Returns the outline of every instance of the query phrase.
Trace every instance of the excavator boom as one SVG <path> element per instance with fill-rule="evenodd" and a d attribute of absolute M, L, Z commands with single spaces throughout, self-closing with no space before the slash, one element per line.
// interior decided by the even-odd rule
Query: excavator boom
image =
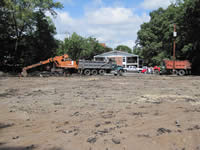
<path fill-rule="evenodd" d="M 78 68 L 78 66 L 76 62 L 77 61 L 74 61 L 70 60 L 68 55 L 66 54 L 65 54 L 61 56 L 55 56 L 54 58 L 50 58 L 44 61 L 41 61 L 38 63 L 25 67 L 22 70 L 22 76 L 26 77 L 27 75 L 27 70 L 43 65 L 53 62 L 57 68 L 67 69 L 71 68 L 76 69 Z"/>
<path fill-rule="evenodd" d="M 40 61 L 39 63 L 35 64 L 25 67 L 22 69 L 22 74 L 21 72 L 22 76 L 27 76 L 27 70 L 29 70 L 29 69 L 37 67 L 42 65 L 47 64 L 51 62 L 52 62 L 52 58 L 49 59 L 44 61 Z"/>

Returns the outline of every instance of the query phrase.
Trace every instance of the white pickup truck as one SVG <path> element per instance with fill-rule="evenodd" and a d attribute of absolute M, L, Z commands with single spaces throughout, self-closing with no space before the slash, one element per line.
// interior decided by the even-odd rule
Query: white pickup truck
<path fill-rule="evenodd" d="M 136 66 L 130 66 L 126 68 L 123 69 L 127 72 L 138 72 L 138 74 L 141 70 L 141 68 L 137 68 Z"/>
<path fill-rule="evenodd" d="M 126 68 L 124 68 L 125 72 L 133 72 L 142 73 L 140 72 L 144 69 L 147 69 L 147 66 L 143 66 L 142 68 L 138 68 L 135 66 L 129 66 Z"/>

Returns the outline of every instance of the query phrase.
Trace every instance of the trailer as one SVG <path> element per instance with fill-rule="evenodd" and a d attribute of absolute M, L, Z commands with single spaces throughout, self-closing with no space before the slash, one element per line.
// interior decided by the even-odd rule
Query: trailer
<path fill-rule="evenodd" d="M 174 70 L 175 72 L 176 75 L 184 76 L 182 75 L 187 75 L 191 74 L 191 63 L 187 60 L 174 60 L 176 61 L 170 60 L 164 60 L 163 62 L 163 66 L 161 70 L 161 73 L 164 74 L 172 74 Z"/>

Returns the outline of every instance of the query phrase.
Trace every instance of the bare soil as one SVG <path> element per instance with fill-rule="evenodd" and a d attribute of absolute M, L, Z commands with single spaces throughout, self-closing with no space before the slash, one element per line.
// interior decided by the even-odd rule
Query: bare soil
<path fill-rule="evenodd" d="M 159 76 L 149 75 L 133 74 L 124 76 L 96 76 L 86 77 L 82 76 L 60 77 L 50 77 L 46 78 L 34 77 L 23 78 L 11 77 L 4 77 L 0 78 L 0 150 L 29 150 L 33 149 L 42 150 L 200 150 L 200 76 L 187 76 L 183 77 L 169 76 Z"/>

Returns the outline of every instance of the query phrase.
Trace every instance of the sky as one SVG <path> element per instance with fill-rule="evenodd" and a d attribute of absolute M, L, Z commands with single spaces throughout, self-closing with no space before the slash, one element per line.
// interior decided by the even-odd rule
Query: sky
<path fill-rule="evenodd" d="M 165 8 L 170 5 L 172 0 L 56 0 L 63 4 L 64 8 L 60 9 L 56 9 L 57 14 L 56 18 L 52 17 L 54 23 L 56 27 L 57 33 L 56 38 L 62 40 L 67 37 L 68 37 L 75 32 L 80 35 L 86 38 L 91 36 L 97 39 L 100 43 L 104 43 L 110 47 L 115 48 L 119 45 L 126 45 L 132 48 L 135 46 L 135 42 L 137 38 L 137 33 L 140 29 L 140 25 L 150 20 L 149 13 L 154 10 L 160 7 Z"/>

